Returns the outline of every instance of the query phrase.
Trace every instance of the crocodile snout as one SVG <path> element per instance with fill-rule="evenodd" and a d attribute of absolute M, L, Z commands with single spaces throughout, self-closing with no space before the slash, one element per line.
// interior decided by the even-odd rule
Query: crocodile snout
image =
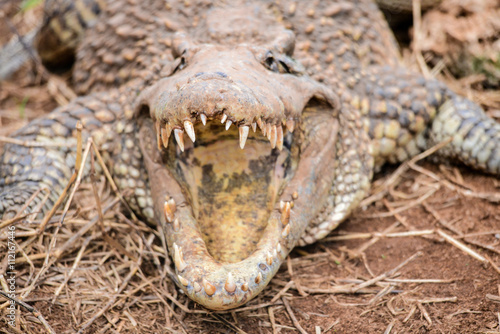
<path fill-rule="evenodd" d="M 298 76 L 286 73 L 278 73 L 266 67 L 267 58 L 261 62 L 257 52 L 244 46 L 230 49 L 209 45 L 199 48 L 195 54 L 182 61 L 172 75 L 161 80 L 141 94 L 139 106 L 147 105 L 157 130 L 158 148 L 166 147 L 170 136 L 173 133 L 180 148 L 184 150 L 183 134 L 186 133 L 194 143 L 196 139 L 195 126 L 198 122 L 206 126 L 207 120 L 218 120 L 228 128 L 233 124 L 239 128 L 240 135 L 239 146 L 244 148 L 250 127 L 255 131 L 258 126 L 271 143 L 271 147 L 281 149 L 283 145 L 283 136 L 287 129 L 292 133 L 301 117 L 301 112 L 309 100 L 314 97 L 324 100 L 335 108 L 337 104 L 335 96 L 332 91 L 305 75 Z"/>

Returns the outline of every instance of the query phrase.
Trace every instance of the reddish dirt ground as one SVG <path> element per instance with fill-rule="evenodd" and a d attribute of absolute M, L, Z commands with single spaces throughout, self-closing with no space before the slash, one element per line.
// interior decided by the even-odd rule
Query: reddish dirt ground
<path fill-rule="evenodd" d="M 37 222 L 18 227 L 18 246 L 25 252 L 18 254 L 17 274 L 18 294 L 27 293 L 25 301 L 36 307 L 57 333 L 74 333 L 85 327 L 83 333 L 296 333 L 301 329 L 308 333 L 500 333 L 500 179 L 464 168 L 420 161 L 399 167 L 389 167 L 377 175 L 372 193 L 377 200 L 367 202 L 324 240 L 308 247 L 295 249 L 269 286 L 256 298 L 242 308 L 229 312 L 214 313 L 206 311 L 181 294 L 166 276 L 164 253 L 155 230 L 141 222 L 134 224 L 114 206 L 104 214 L 104 232 L 120 243 L 132 256 L 123 255 L 104 238 L 100 225 L 92 222 L 96 214 L 91 184 L 84 183 L 56 238 L 55 249 L 64 251 L 60 257 L 50 256 L 50 267 L 43 267 L 44 256 L 55 233 L 60 214 L 54 217 L 43 234 L 36 237 Z M 0 136 L 5 136 L 31 119 L 54 108 L 65 86 L 58 81 L 39 80 L 33 65 L 28 65 L 7 82 L 0 83 Z M 16 328 L 9 328 L 6 321 L 6 303 L 0 298 L 0 333 L 47 333 L 32 313 L 20 308 Z M 103 182 L 97 182 L 103 208 L 116 201 L 114 195 Z M 23 20 L 15 18 L 16 6 L 12 5 L 3 11 L 17 25 L 22 26 Z M 12 30 L 0 23 L 1 43 L 5 43 Z M 5 226 L 0 231 L 0 254 L 6 254 Z M 453 82 L 470 93 L 470 81 Z M 461 251 L 452 241 L 465 245 L 470 252 Z M 472 96 L 483 96 L 491 91 L 473 91 Z M 6 261 L 2 255 L 0 265 L 3 274 Z M 489 106 L 490 115 L 498 115 L 498 110 Z"/>

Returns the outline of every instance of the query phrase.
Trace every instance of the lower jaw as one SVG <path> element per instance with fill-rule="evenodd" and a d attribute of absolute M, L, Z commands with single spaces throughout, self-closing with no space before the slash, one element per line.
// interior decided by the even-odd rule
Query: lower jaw
<path fill-rule="evenodd" d="M 160 153 L 156 148 L 156 139 L 151 121 L 145 120 L 141 128 L 140 143 L 154 196 L 155 217 L 159 222 L 165 236 L 170 255 L 175 265 L 174 281 L 190 298 L 209 309 L 220 310 L 235 308 L 247 302 L 264 289 L 275 274 L 283 261 L 299 240 L 307 225 L 317 214 L 323 205 L 318 200 L 327 196 L 335 174 L 331 168 L 334 164 L 338 122 L 326 113 L 312 112 L 304 114 L 305 140 L 301 147 L 300 160 L 294 175 L 280 193 L 272 208 L 265 228 L 255 248 L 248 257 L 233 263 L 219 262 L 209 253 L 199 225 L 193 215 L 193 211 L 180 186 L 170 172 L 164 167 Z"/>

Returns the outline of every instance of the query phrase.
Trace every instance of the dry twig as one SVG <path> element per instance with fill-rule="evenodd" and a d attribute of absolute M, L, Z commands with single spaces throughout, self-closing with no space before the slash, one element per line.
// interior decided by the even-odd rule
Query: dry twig
<path fill-rule="evenodd" d="M 304 334 L 308 334 L 301 326 L 294 314 L 290 305 L 288 301 L 284 296 L 282 299 L 282 300 L 288 313 L 294 325 L 300 333 Z"/>

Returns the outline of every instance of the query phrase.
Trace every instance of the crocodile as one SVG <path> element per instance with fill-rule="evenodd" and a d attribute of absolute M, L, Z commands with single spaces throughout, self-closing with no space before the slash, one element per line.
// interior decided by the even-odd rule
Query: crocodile
<path fill-rule="evenodd" d="M 136 214 L 161 230 L 173 263 L 172 280 L 189 298 L 210 309 L 221 310 L 238 307 L 262 292 L 294 246 L 304 246 L 322 238 L 344 221 L 368 193 L 373 174 L 386 163 L 400 163 L 439 143 L 450 141 L 436 153 L 436 159 L 461 163 L 487 173 L 500 174 L 500 124 L 489 118 L 477 104 L 452 92 L 445 84 L 410 71 L 402 65 L 396 43 L 376 4 L 370 0 L 342 1 L 219 1 L 197 0 L 177 1 L 147 0 L 75 1 L 76 16 L 85 8 L 77 4 L 94 4 L 93 13 L 99 13 L 99 20 L 87 28 L 76 49 L 72 84 L 79 98 L 18 130 L 12 137 L 24 142 L 41 142 L 47 145 L 24 146 L 13 143 L 5 144 L 0 161 L 0 214 L 5 220 L 21 210 L 33 213 L 41 202 L 43 215 L 55 203 L 73 173 L 76 157 L 75 125 L 82 122 L 84 139 L 92 136 L 125 199 Z M 64 31 L 64 21 L 55 16 L 49 33 Z"/>

